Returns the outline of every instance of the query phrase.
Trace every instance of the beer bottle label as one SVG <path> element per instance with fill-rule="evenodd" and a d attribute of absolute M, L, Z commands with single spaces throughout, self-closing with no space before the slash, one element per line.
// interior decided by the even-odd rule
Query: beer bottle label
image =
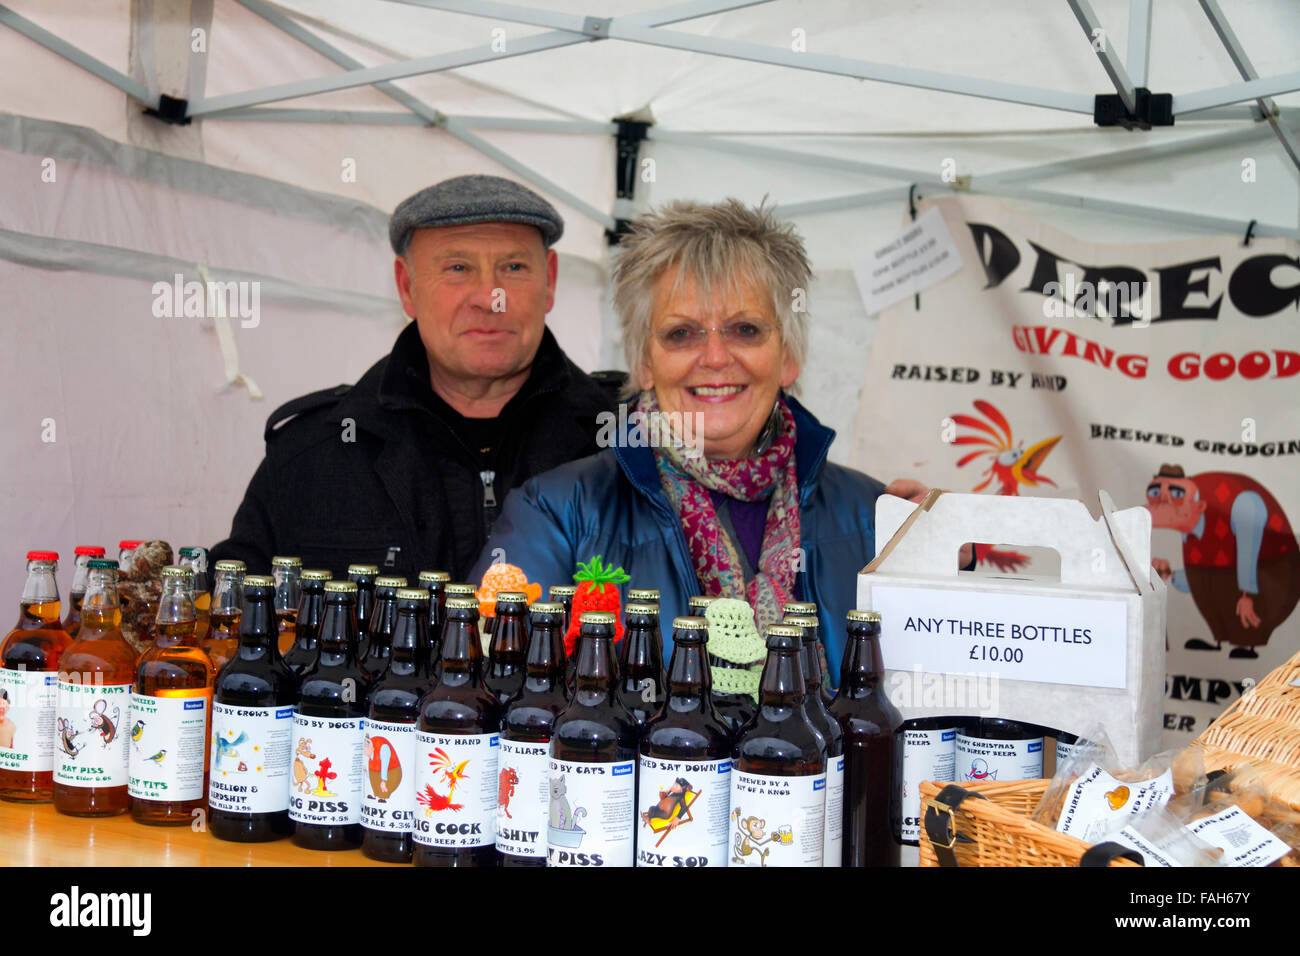
<path fill-rule="evenodd" d="M 843 838 L 844 821 L 843 817 L 845 774 L 845 757 L 841 755 L 827 758 L 827 773 L 825 823 L 825 830 L 822 865 L 826 867 L 838 867 L 842 865 Z"/>
<path fill-rule="evenodd" d="M 412 829 L 414 841 L 423 846 L 450 849 L 474 848 L 494 844 L 498 777 L 499 733 L 456 735 L 416 731 L 415 809 Z"/>
<path fill-rule="evenodd" d="M 292 730 L 293 759 L 289 807 L 290 819 L 297 823 L 321 826 L 342 826 L 358 824 L 361 819 L 365 719 L 358 717 L 325 717 L 307 716 L 295 711 Z"/>
<path fill-rule="evenodd" d="M 547 866 L 613 866 L 630 867 L 634 865 L 635 787 L 635 762 L 631 760 L 611 763 L 575 762 L 551 758 L 549 764 L 548 851 Z"/>
<path fill-rule="evenodd" d="M 291 759 L 294 708 L 290 706 L 248 706 L 213 703 L 213 727 L 210 745 L 210 765 L 208 802 L 211 809 L 233 813 L 260 814 L 286 811 L 289 805 L 289 775 Z"/>
<path fill-rule="evenodd" d="M 902 780 L 902 811 L 901 840 L 917 844 L 920 837 L 920 783 L 927 781 L 953 782 L 955 778 L 955 750 L 957 729 L 919 730 L 904 730 L 904 742 Z"/>
<path fill-rule="evenodd" d="M 130 717 L 132 684 L 87 684 L 59 681 L 57 685 L 57 703 L 54 781 L 63 786 L 89 788 L 123 787 L 128 784 L 128 745 L 132 724 Z"/>
<path fill-rule="evenodd" d="M 168 802 L 178 802 L 202 799 L 206 757 L 210 688 L 165 691 L 166 696 L 148 696 L 137 693 L 131 694 L 128 794 L 135 799 Z"/>
<path fill-rule="evenodd" d="M 638 811 L 636 865 L 644 867 L 725 867 L 727 863 L 728 818 L 730 795 L 731 760 L 682 760 L 641 755 L 639 760 Z"/>
<path fill-rule="evenodd" d="M 1020 740 L 1003 740 L 973 737 L 958 733 L 956 745 L 956 776 L 959 781 L 1003 781 L 1041 778 L 1043 766 L 1043 737 Z"/>
<path fill-rule="evenodd" d="M 53 771 L 56 738 L 57 676 L 55 672 L 0 668 L 0 688 L 7 696 L 7 710 L 0 722 L 0 770 L 33 773 Z"/>
<path fill-rule="evenodd" d="M 729 866 L 790 867 L 821 867 L 823 860 L 824 821 L 826 802 L 826 775 L 779 777 L 732 770 L 731 807 L 732 841 Z"/>
<path fill-rule="evenodd" d="M 1062 768 L 1071 758 L 1080 746 L 1076 743 L 1074 744 L 1066 743 L 1058 739 L 1055 746 L 1056 764 L 1058 770 Z"/>
<path fill-rule="evenodd" d="M 365 726 L 364 751 L 366 774 L 363 793 L 361 826 L 378 831 L 392 833 L 410 833 L 415 800 L 416 725 L 412 723 L 396 723 L 367 718 Z"/>
<path fill-rule="evenodd" d="M 502 854 L 539 859 L 546 857 L 549 801 L 549 741 L 533 742 L 502 739 L 500 743 L 496 827 L 496 847 Z"/>

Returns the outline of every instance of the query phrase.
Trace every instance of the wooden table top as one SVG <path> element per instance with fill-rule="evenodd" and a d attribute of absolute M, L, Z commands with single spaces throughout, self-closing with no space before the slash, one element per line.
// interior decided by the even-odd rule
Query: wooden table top
<path fill-rule="evenodd" d="M 189 826 L 163 827 L 138 824 L 127 814 L 105 818 L 81 818 L 58 814 L 51 804 L 23 804 L 0 801 L 0 865 L 19 866 L 127 867 L 132 866 L 310 866 L 315 867 L 396 866 L 369 859 L 359 849 L 342 852 L 321 852 L 298 848 L 289 838 L 267 843 L 246 844 L 220 840 L 206 832 L 197 832 Z"/>

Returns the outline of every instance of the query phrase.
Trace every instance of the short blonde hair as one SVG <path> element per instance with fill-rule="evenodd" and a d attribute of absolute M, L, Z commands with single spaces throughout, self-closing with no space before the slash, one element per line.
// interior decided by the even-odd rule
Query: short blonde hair
<path fill-rule="evenodd" d="M 710 298 L 717 289 L 735 288 L 739 276 L 746 275 L 765 286 L 780 328 L 783 345 L 802 369 L 807 350 L 807 309 L 794 309 L 795 298 L 805 301 L 812 271 L 802 240 L 792 224 L 780 221 L 766 201 L 752 208 L 733 197 L 711 205 L 678 199 L 640 217 L 619 244 L 613 277 L 612 303 L 619 317 L 630 377 L 624 394 L 635 394 L 639 389 L 637 373 L 647 356 L 651 332 L 654 283 L 676 266 L 676 284 L 691 278 L 704 299 Z"/>

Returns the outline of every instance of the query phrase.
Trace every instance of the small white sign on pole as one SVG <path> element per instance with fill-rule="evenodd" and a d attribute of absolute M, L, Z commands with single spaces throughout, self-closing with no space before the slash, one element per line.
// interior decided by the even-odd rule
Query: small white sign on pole
<path fill-rule="evenodd" d="M 851 264 L 867 314 L 874 314 L 939 282 L 960 270 L 962 266 L 961 256 L 938 208 L 934 207 L 921 215 L 898 236 L 876 248 L 854 258 Z"/>

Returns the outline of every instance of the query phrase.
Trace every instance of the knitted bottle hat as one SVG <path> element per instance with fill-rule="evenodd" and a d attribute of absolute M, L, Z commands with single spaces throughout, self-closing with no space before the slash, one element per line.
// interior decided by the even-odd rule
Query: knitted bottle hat
<path fill-rule="evenodd" d="M 755 625 L 754 611 L 748 603 L 739 599 L 719 598 L 710 603 L 705 611 L 709 634 L 707 649 L 711 659 L 711 672 L 713 691 L 722 694 L 748 694 L 757 702 L 761 673 L 766 654 L 765 645 Z"/>

